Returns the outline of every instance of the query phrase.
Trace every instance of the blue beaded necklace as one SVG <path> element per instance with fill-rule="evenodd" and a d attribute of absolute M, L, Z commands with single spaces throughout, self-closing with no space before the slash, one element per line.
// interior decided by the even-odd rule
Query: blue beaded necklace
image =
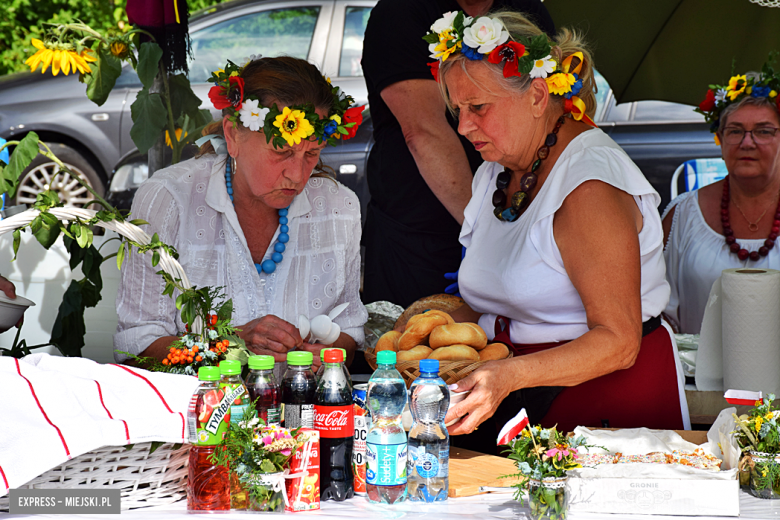
<path fill-rule="evenodd" d="M 288 218 L 287 218 L 289 208 L 278 209 L 280 232 L 274 245 L 274 251 L 269 259 L 265 260 L 261 263 L 254 264 L 259 275 L 264 272 L 270 274 L 275 271 L 277 264 L 281 263 L 283 259 L 283 253 L 286 248 L 285 244 L 289 241 L 289 235 Z M 227 191 L 231 201 L 234 205 L 232 181 L 231 158 L 229 156 L 226 165 L 225 176 Z"/>

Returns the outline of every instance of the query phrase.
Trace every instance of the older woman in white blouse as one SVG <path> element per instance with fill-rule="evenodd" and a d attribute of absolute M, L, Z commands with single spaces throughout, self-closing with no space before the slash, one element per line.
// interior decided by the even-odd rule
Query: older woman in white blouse
<path fill-rule="evenodd" d="M 233 321 L 251 352 L 271 355 L 281 363 L 290 349 L 318 351 L 324 346 L 305 343 L 295 325 L 300 314 L 313 317 L 344 303 L 350 304 L 335 320 L 342 332 L 332 346 L 347 349 L 349 359 L 364 338 L 363 327 L 368 315 L 359 298 L 361 218 L 356 194 L 329 177 L 313 174 L 332 127 L 319 143 L 324 127 L 316 125 L 317 117 L 294 119 L 292 111 L 269 143 L 263 132 L 263 120 L 252 126 L 252 122 L 268 114 L 264 107 L 294 107 L 313 106 L 317 116 L 326 122 L 339 98 L 314 66 L 295 58 L 265 58 L 249 62 L 240 72 L 241 89 L 234 83 L 210 97 L 226 117 L 203 132 L 224 135 L 225 147 L 214 150 L 215 139 L 201 147 L 201 156 L 159 171 L 137 190 L 131 214 L 150 223 L 145 229 L 179 250 L 180 262 L 194 286 L 224 286 L 225 297 L 233 300 Z M 122 281 L 117 299 L 119 323 L 114 340 L 116 350 L 163 359 L 171 342 L 185 328 L 172 298 L 161 295 L 165 283 L 143 255 L 132 255 L 122 270 Z M 308 120 L 316 122 L 306 137 Z M 295 136 L 295 124 L 303 132 Z"/>

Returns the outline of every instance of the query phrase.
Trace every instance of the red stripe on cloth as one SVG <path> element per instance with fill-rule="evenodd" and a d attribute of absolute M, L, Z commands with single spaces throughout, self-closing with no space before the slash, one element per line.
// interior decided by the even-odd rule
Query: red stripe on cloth
<path fill-rule="evenodd" d="M 98 381 L 95 380 L 98 390 L 100 402 L 107 414 L 110 419 L 114 419 L 112 415 L 105 405 L 102 394 L 102 389 Z M 120 419 L 124 426 L 126 438 L 126 440 L 129 444 L 130 440 L 128 425 L 125 420 Z"/>
<path fill-rule="evenodd" d="M 112 365 L 116 366 L 141 379 L 149 385 L 159 397 L 165 407 L 170 413 L 174 413 L 167 403 L 162 395 L 156 387 L 145 377 L 131 370 L 127 367 L 122 365 L 114 364 Z"/>
<path fill-rule="evenodd" d="M 18 359 L 15 359 L 16 366 L 18 375 L 23 378 L 27 383 L 39 409 L 48 423 L 54 428 L 55 428 L 60 438 L 68 458 L 69 460 L 71 457 L 70 452 L 67 444 L 60 430 L 56 425 L 52 423 L 48 416 L 42 407 L 39 401 L 32 384 L 25 376 L 21 374 L 20 365 Z"/>
<path fill-rule="evenodd" d="M 153 389 L 160 399 L 165 407 L 170 413 L 174 413 L 167 403 L 162 395 L 156 387 L 145 377 L 131 370 L 127 367 L 122 365 L 114 364 L 112 365 L 121 368 L 129 373 L 138 377 L 144 381 Z M 184 439 L 186 430 L 186 421 L 183 414 L 181 412 L 177 412 L 182 421 L 182 435 L 181 433 L 182 440 Z"/>
<path fill-rule="evenodd" d="M 11 489 L 9 487 L 8 481 L 4 472 L 1 466 L 0 467 L 0 475 L 2 476 L 4 484 L 6 490 L 7 490 Z"/>

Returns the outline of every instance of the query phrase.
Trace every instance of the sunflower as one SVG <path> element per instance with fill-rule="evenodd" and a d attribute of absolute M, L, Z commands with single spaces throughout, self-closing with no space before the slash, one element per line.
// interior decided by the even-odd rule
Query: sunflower
<path fill-rule="evenodd" d="M 728 87 L 727 96 L 733 101 L 741 94 L 745 91 L 747 81 L 745 75 L 737 75 L 730 78 Z"/>
<path fill-rule="evenodd" d="M 290 146 L 300 143 L 301 139 L 307 138 L 314 133 L 314 128 L 306 118 L 305 112 L 298 110 L 292 110 L 288 107 L 285 107 L 282 113 L 276 117 L 273 125 L 279 128 L 281 135 Z"/>
<path fill-rule="evenodd" d="M 545 80 L 548 86 L 550 93 L 556 95 L 564 95 L 572 90 L 572 85 L 576 84 L 576 79 L 573 74 L 565 73 L 558 73 L 547 77 Z"/>
<path fill-rule="evenodd" d="M 90 50 L 86 49 L 80 53 L 76 52 L 71 44 L 52 43 L 50 42 L 45 43 L 38 39 L 32 38 L 32 45 L 39 50 L 26 60 L 25 64 L 30 66 L 33 73 L 36 70 L 39 64 L 43 64 L 42 73 L 45 73 L 51 64 L 53 75 L 57 75 L 62 69 L 63 74 L 68 75 L 71 71 L 71 67 L 74 72 L 77 70 L 82 74 L 91 73 L 91 69 L 87 62 L 96 62 L 98 60 L 90 54 Z"/>
<path fill-rule="evenodd" d="M 175 135 L 177 142 L 181 141 L 182 137 L 183 129 L 181 128 L 176 128 L 175 131 Z M 165 133 L 165 138 L 166 144 L 168 147 L 173 148 L 169 132 L 167 129 Z M 184 132 L 184 137 L 186 137 L 188 133 Z"/>

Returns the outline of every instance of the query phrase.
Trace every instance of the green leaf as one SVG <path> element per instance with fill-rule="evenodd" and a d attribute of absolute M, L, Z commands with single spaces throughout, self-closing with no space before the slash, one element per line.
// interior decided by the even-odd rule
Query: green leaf
<path fill-rule="evenodd" d="M 260 465 L 260 469 L 262 473 L 272 473 L 276 471 L 276 467 L 273 463 L 266 459 L 264 459 Z"/>
<path fill-rule="evenodd" d="M 158 65 L 163 53 L 162 49 L 156 43 L 150 42 L 145 42 L 140 47 L 138 61 L 138 65 L 136 71 L 140 80 L 144 86 L 148 89 L 152 86 L 154 79 L 159 71 Z"/>
<path fill-rule="evenodd" d="M 7 183 L 13 186 L 13 188 L 5 190 L 11 198 L 15 195 L 16 187 L 19 178 L 22 173 L 39 153 L 39 136 L 34 132 L 29 132 L 20 142 L 15 148 L 10 157 L 8 166 L 3 169 L 2 173 L 3 177 Z"/>
<path fill-rule="evenodd" d="M 424 36 L 423 35 L 423 40 L 428 43 L 431 44 L 435 44 L 439 43 L 439 39 L 438 35 L 434 33 L 431 33 Z"/>
<path fill-rule="evenodd" d="M 83 316 L 84 309 L 81 286 L 77 281 L 73 280 L 63 296 L 52 330 L 50 341 L 65 356 L 72 356 L 79 357 L 84 344 L 85 326 Z"/>
<path fill-rule="evenodd" d="M 86 76 L 87 80 L 87 85 L 86 94 L 89 99 L 99 106 L 103 105 L 108 97 L 122 71 L 121 60 L 112 54 L 106 46 L 101 45 L 97 53 L 97 62 L 91 65 L 92 73 Z"/>
<path fill-rule="evenodd" d="M 157 266 L 160 260 L 160 255 L 159 251 L 154 251 L 152 257 L 152 266 L 155 267 Z"/>
<path fill-rule="evenodd" d="M 147 87 L 139 91 L 135 100 L 131 107 L 131 115 L 133 123 L 130 133 L 133 140 L 140 153 L 145 154 L 154 144 L 159 137 L 167 122 L 167 112 L 163 104 L 161 96 L 156 93 L 150 94 Z"/>
<path fill-rule="evenodd" d="M 143 225 L 147 225 L 150 224 L 146 221 L 142 219 L 134 219 L 130 221 L 130 223 L 137 226 Z"/>
<path fill-rule="evenodd" d="M 161 441 L 152 441 L 150 446 L 149 455 L 153 453 L 165 443 Z"/>
<path fill-rule="evenodd" d="M 125 253 L 125 249 L 126 243 L 122 242 L 117 253 L 117 267 L 120 271 L 124 260 Z"/>
<path fill-rule="evenodd" d="M 219 320 L 229 320 L 232 316 L 233 308 L 233 304 L 232 299 L 229 299 L 221 305 L 217 311 L 217 315 Z"/>
<path fill-rule="evenodd" d="M 31 229 L 34 222 L 39 221 L 35 231 L 32 232 L 36 238 L 45 249 L 49 249 L 53 245 L 60 233 L 60 224 L 58 219 L 53 215 L 47 212 L 43 212 L 31 222 Z"/>
<path fill-rule="evenodd" d="M 170 102 L 174 119 L 178 119 L 183 114 L 189 115 L 192 119 L 198 117 L 199 113 L 199 108 L 202 103 L 201 99 L 192 90 L 189 79 L 183 74 L 178 74 L 169 77 Z"/>
<path fill-rule="evenodd" d="M 16 228 L 13 232 L 13 251 L 14 255 L 13 259 L 15 262 L 17 255 L 20 244 L 21 236 L 21 230 Z"/>

